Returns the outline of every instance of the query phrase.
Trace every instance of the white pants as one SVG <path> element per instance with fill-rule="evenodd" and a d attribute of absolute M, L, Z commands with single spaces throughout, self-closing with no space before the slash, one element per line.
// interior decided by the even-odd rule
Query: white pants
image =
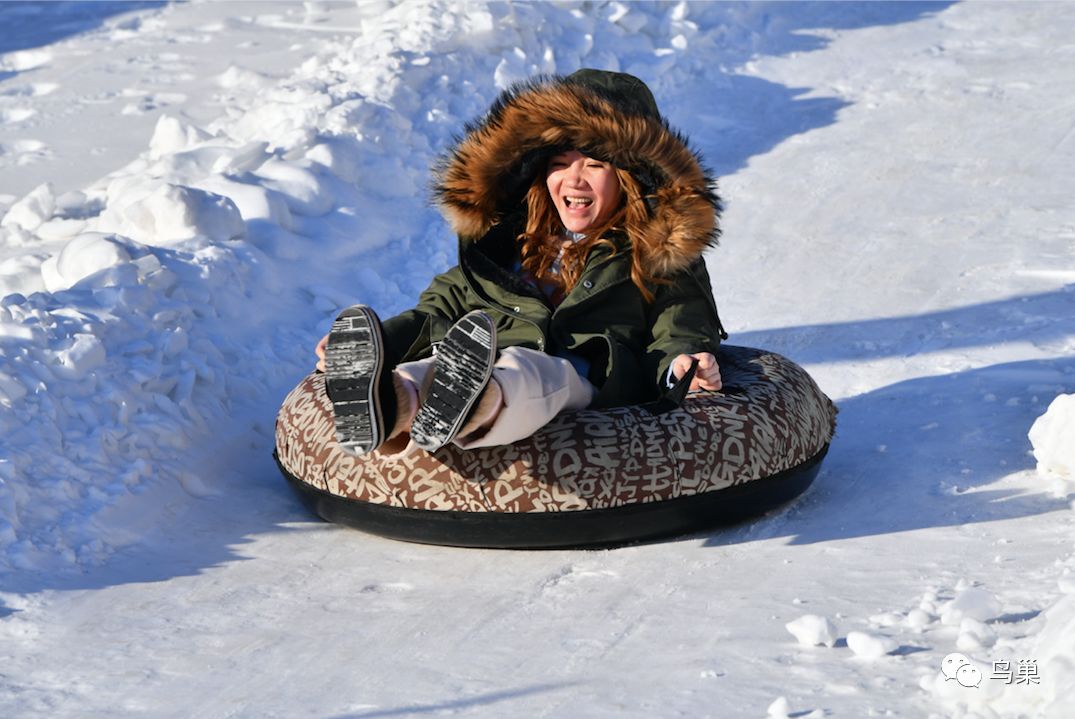
<path fill-rule="evenodd" d="M 530 436 L 561 412 L 586 408 L 592 401 L 597 389 L 587 380 L 580 376 L 569 361 L 535 350 L 512 346 L 501 349 L 492 371 L 492 377 L 500 387 L 503 395 L 503 406 L 491 426 L 484 432 L 454 439 L 453 443 L 464 449 L 469 449 L 508 444 Z M 435 357 L 398 365 L 394 371 L 417 387 L 423 388 L 434 365 Z M 381 447 L 382 454 L 409 454 L 418 446 L 410 441 L 402 451 L 392 452 L 403 443 L 394 438 Z"/>

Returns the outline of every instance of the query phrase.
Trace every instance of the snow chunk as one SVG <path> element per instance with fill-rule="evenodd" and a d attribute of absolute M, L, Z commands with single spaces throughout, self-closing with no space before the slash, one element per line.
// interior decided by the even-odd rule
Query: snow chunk
<path fill-rule="evenodd" d="M 923 629 L 933 621 L 933 617 L 927 612 L 919 607 L 908 612 L 905 621 L 906 625 L 913 629 Z"/>
<path fill-rule="evenodd" d="M 256 170 L 270 158 L 271 154 L 267 151 L 269 143 L 255 141 L 227 151 L 218 156 L 212 166 L 212 172 L 219 175 L 238 175 Z"/>
<path fill-rule="evenodd" d="M 102 217 L 102 224 L 115 231 L 150 246 L 167 246 L 202 235 L 214 242 L 227 241 L 245 235 L 245 224 L 237 207 L 231 199 L 206 191 L 180 185 L 166 184 L 115 211 L 110 207 Z"/>
<path fill-rule="evenodd" d="M 281 194 L 258 184 L 246 184 L 218 175 L 214 175 L 197 183 L 199 188 L 228 198 L 234 202 L 244 220 L 248 222 L 252 220 L 268 220 L 271 224 L 290 229 L 293 225 L 293 219 L 287 203 Z"/>
<path fill-rule="evenodd" d="M 893 651 L 897 648 L 897 644 L 892 638 L 882 635 L 858 631 L 853 631 L 848 633 L 846 640 L 849 648 L 858 656 L 867 659 L 876 659 Z"/>
<path fill-rule="evenodd" d="M 1037 471 L 1044 476 L 1053 476 L 1075 481 L 1075 394 L 1064 394 L 1056 397 L 1050 404 L 1045 413 L 1034 422 L 1028 434 L 1037 463 Z"/>
<path fill-rule="evenodd" d="M 780 696 L 770 704 L 767 710 L 767 716 L 771 719 L 787 719 L 789 715 L 790 707 L 788 699 L 784 696 Z"/>
<path fill-rule="evenodd" d="M 34 255 L 23 255 L 12 257 L 0 263 L 0 298 L 12 294 L 21 294 L 25 296 L 47 290 L 39 270 L 45 257 Z"/>
<path fill-rule="evenodd" d="M 42 263 L 40 271 L 46 289 L 50 292 L 61 291 L 98 272 L 118 266 L 131 261 L 131 256 L 123 242 L 114 236 L 100 233 L 86 233 L 72 240 L 56 255 L 49 258 Z"/>
<path fill-rule="evenodd" d="M 149 153 L 151 158 L 158 159 L 166 155 L 180 152 L 208 140 L 212 136 L 193 125 L 184 123 L 177 118 L 170 116 L 162 115 L 157 122 L 150 142 Z"/>
<path fill-rule="evenodd" d="M 817 615 L 808 614 L 802 616 L 797 619 L 785 624 L 786 629 L 803 645 L 812 646 L 824 645 L 832 648 L 836 641 L 837 630 L 835 626 L 828 618 Z"/>
<path fill-rule="evenodd" d="M 79 333 L 74 335 L 74 342 L 71 347 L 57 353 L 56 357 L 60 364 L 60 371 L 56 373 L 66 379 L 81 379 L 92 370 L 105 364 L 106 358 L 106 351 L 100 340 L 92 335 Z"/>
<path fill-rule="evenodd" d="M 339 138 L 325 138 L 307 151 L 306 158 L 323 165 L 343 180 L 352 183 L 358 179 L 362 163 L 362 158 L 355 139 Z"/>
<path fill-rule="evenodd" d="M 969 651 L 992 647 L 996 642 L 996 634 L 990 627 L 982 622 L 965 616 L 960 623 L 960 631 L 957 641 L 957 648 L 963 651 Z"/>
<path fill-rule="evenodd" d="M 217 77 L 216 81 L 219 86 L 228 89 L 234 89 L 238 88 L 249 89 L 254 89 L 266 86 L 270 80 L 263 74 L 232 65 L 226 71 Z"/>
<path fill-rule="evenodd" d="M 0 226 L 6 226 L 17 225 L 26 231 L 33 231 L 46 221 L 51 218 L 55 210 L 55 197 L 51 183 L 44 183 L 11 206 L 0 222 Z"/>
<path fill-rule="evenodd" d="M 978 587 L 969 587 L 960 592 L 952 601 L 946 604 L 942 611 L 941 618 L 942 622 L 947 625 L 959 625 L 966 617 L 983 622 L 994 618 L 1002 612 L 1002 605 L 993 594 L 986 590 Z"/>
<path fill-rule="evenodd" d="M 86 228 L 87 224 L 86 220 L 54 218 L 43 223 L 34 232 L 41 241 L 50 243 L 67 241 L 78 235 Z"/>
<path fill-rule="evenodd" d="M 291 211 L 300 215 L 314 217 L 323 215 L 332 209 L 335 203 L 334 195 L 328 188 L 314 173 L 290 163 L 278 160 L 268 160 L 255 173 L 265 179 L 265 186 L 278 191 L 283 195 Z"/>

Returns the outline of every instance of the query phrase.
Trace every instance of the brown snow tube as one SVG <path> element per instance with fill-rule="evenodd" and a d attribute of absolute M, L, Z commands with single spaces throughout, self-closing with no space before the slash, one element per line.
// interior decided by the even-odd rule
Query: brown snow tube
<path fill-rule="evenodd" d="M 308 376 L 285 398 L 276 422 L 276 461 L 293 488 L 322 518 L 395 539 L 460 546 L 529 548 L 613 545 L 677 534 L 744 519 L 783 504 L 806 489 L 816 475 L 834 432 L 836 408 L 802 368 L 780 355 L 757 349 L 723 346 L 718 357 L 725 387 L 722 391 L 692 394 L 681 407 L 659 414 L 641 406 L 565 413 L 534 435 L 511 445 L 467 451 L 450 445 L 431 455 L 424 452 L 399 461 L 375 452 L 358 458 L 341 450 L 335 440 L 331 409 L 320 373 Z"/>

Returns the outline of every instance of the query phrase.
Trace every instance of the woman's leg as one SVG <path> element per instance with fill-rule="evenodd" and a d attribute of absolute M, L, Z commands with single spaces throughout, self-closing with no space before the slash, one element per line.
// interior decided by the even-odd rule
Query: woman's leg
<path fill-rule="evenodd" d="M 596 391 L 591 383 L 579 375 L 569 361 L 535 350 L 518 347 L 508 347 L 501 350 L 493 368 L 492 381 L 496 383 L 502 397 L 499 410 L 477 428 L 464 427 L 469 433 L 456 437 L 453 443 L 462 448 L 467 449 L 508 444 L 530 436 L 554 418 L 560 412 L 585 408 L 591 403 Z"/>
<path fill-rule="evenodd" d="M 493 367 L 492 379 L 475 408 L 474 415 L 453 442 L 461 448 L 470 449 L 511 443 L 532 435 L 561 412 L 585 408 L 590 404 L 596 391 L 589 381 L 581 377 L 568 361 L 539 351 L 516 347 L 502 349 Z M 399 365 L 395 370 L 396 378 L 412 388 L 418 397 L 424 397 L 436 359 L 429 358 Z M 380 448 L 381 453 L 396 456 L 408 456 L 419 449 L 407 433 L 409 426 L 402 430 L 397 424 L 397 430 Z"/>
<path fill-rule="evenodd" d="M 400 364 L 393 371 L 393 381 L 396 391 L 398 410 L 396 422 L 379 449 L 381 453 L 394 456 L 413 453 L 416 447 L 410 439 L 410 428 L 420 403 L 428 388 L 432 375 L 435 359 L 432 357 L 424 359 Z"/>

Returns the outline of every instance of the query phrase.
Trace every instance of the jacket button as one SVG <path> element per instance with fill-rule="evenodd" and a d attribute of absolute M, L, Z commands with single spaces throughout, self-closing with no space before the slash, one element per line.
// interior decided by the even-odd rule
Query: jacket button
<path fill-rule="evenodd" d="M 514 305 L 513 310 L 516 313 L 520 313 L 521 311 L 521 307 L 519 306 L 515 306 Z"/>
<path fill-rule="evenodd" d="M 593 284 L 592 281 L 587 280 L 582 283 L 584 288 L 588 289 L 592 288 Z"/>

